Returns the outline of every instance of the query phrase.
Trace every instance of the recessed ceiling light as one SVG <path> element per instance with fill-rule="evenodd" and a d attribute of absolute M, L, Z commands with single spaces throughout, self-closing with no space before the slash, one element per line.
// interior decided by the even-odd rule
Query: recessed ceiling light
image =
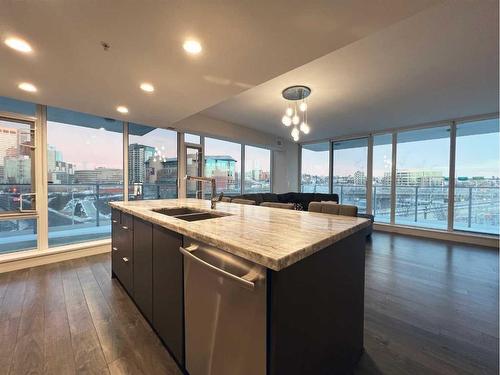
<path fill-rule="evenodd" d="M 142 83 L 140 86 L 141 89 L 146 92 L 153 92 L 155 90 L 153 85 L 149 83 Z"/>
<path fill-rule="evenodd" d="M 198 54 L 202 51 L 202 47 L 200 43 L 198 41 L 194 40 L 186 40 L 183 45 L 184 50 L 189 53 L 192 54 Z"/>
<path fill-rule="evenodd" d="M 37 92 L 37 87 L 32 84 L 27 82 L 23 82 L 18 85 L 19 90 L 20 89 L 29 92 Z"/>
<path fill-rule="evenodd" d="M 32 52 L 32 48 L 29 43 L 21 39 L 12 37 L 8 37 L 10 38 L 5 39 L 4 43 L 9 47 L 20 52 L 27 53 Z"/>
<path fill-rule="evenodd" d="M 129 112 L 128 108 L 124 106 L 119 106 L 115 109 L 119 112 L 123 114 L 125 114 Z"/>

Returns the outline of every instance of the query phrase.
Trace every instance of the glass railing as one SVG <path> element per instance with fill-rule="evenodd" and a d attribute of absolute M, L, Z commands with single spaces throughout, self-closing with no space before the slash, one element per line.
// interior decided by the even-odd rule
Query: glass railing
<path fill-rule="evenodd" d="M 340 185 L 338 184 L 333 186 L 333 193 L 339 194 L 339 203 L 349 205 L 354 205 L 358 207 L 358 212 L 362 213 L 366 213 L 366 185 Z"/>
<path fill-rule="evenodd" d="M 178 195 L 177 180 L 174 180 L 171 182 L 160 184 L 151 183 L 131 184 L 129 186 L 129 200 L 168 199 L 177 198 Z"/>
<path fill-rule="evenodd" d="M 499 234 L 500 218 L 500 207 L 499 202 L 500 194 L 500 187 L 461 187 L 455 186 L 454 229 L 493 234 Z"/>
<path fill-rule="evenodd" d="M 20 210 L 21 194 L 33 193 L 33 189 L 31 184 L 0 184 L 0 212 L 16 211 Z M 26 196 L 23 200 L 23 209 L 31 209 L 31 198 Z"/>
<path fill-rule="evenodd" d="M 54 246 L 88 241 L 109 238 L 111 231 L 111 209 L 108 202 L 123 200 L 123 184 L 48 184 L 48 207 L 49 245 Z"/>
<path fill-rule="evenodd" d="M 309 182 L 302 181 L 301 186 L 301 192 L 304 193 L 328 193 L 329 191 L 329 183 L 324 181 L 318 182 L 313 182 L 307 181 Z"/>
<path fill-rule="evenodd" d="M 448 187 L 444 186 L 434 187 L 410 186 L 397 185 L 396 190 L 395 219 L 396 224 L 415 226 L 438 229 L 446 229 L 448 214 Z M 499 234 L 500 220 L 500 187 L 455 187 L 454 230 L 467 231 L 490 234 Z M 389 223 L 391 208 L 391 187 L 386 185 L 374 185 L 372 196 L 372 212 L 375 217 L 375 221 Z M 333 192 L 339 194 L 339 202 L 343 204 L 350 204 L 358 206 L 360 212 L 364 212 L 366 208 L 366 185 L 334 185 Z M 300 191 L 309 193 L 318 192 L 328 192 L 327 184 L 307 184 L 303 183 Z"/>
<path fill-rule="evenodd" d="M 448 207 L 448 187 L 444 186 L 434 187 L 410 186 L 398 186 L 396 188 L 395 221 L 396 224 L 410 225 L 438 229 L 447 229 Z"/>
<path fill-rule="evenodd" d="M 375 221 L 385 223 L 390 223 L 391 203 L 391 187 L 386 185 L 377 186 L 375 184 L 372 188 L 372 208 Z"/>
<path fill-rule="evenodd" d="M 54 184 L 48 186 L 48 199 L 49 245 L 53 246 L 109 238 L 111 230 L 111 210 L 108 203 L 112 201 L 119 201 L 123 199 L 122 184 Z M 397 224 L 446 229 L 448 210 L 448 187 L 396 186 L 395 220 Z M 500 218 L 500 187 L 455 187 L 454 229 L 482 233 L 499 234 Z M 0 252 L 36 247 L 36 220 L 0 220 Z M 14 211 L 19 208 L 20 194 L 31 191 L 31 185 L 9 184 L 0 184 L 0 212 Z M 339 194 L 340 203 L 357 205 L 360 212 L 366 211 L 366 187 L 362 185 L 336 185 L 333 192 Z M 373 213 L 377 222 L 390 222 L 390 186 L 373 186 Z M 133 195 L 132 184 L 129 199 L 165 199 L 177 197 L 177 183 L 170 184 L 143 184 L 141 195 Z M 321 186 L 309 187 L 302 185 L 302 192 L 328 192 Z"/>

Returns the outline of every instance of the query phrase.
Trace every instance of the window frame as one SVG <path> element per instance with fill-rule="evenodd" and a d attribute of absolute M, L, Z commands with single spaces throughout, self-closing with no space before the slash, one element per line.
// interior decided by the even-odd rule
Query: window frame
<path fill-rule="evenodd" d="M 369 132 L 364 132 L 346 136 L 331 137 L 305 142 L 299 143 L 298 162 L 298 185 L 300 190 L 302 168 L 301 164 L 302 156 L 302 149 L 303 145 L 325 142 L 330 142 L 330 166 L 329 170 L 330 188 L 330 194 L 333 190 L 333 143 L 336 142 L 368 137 L 368 145 L 367 176 L 373 173 L 373 137 L 377 135 L 392 134 L 392 158 L 391 181 L 391 206 L 390 219 L 389 223 L 375 223 L 382 226 L 397 227 L 408 227 L 418 231 L 434 231 L 463 234 L 464 232 L 453 228 L 454 218 L 454 211 L 456 152 L 456 133 L 457 125 L 464 123 L 492 119 L 500 119 L 500 113 L 498 112 L 448 119 L 426 123 L 390 128 Z M 450 126 L 449 171 L 447 219 L 447 228 L 440 230 L 426 227 L 408 226 L 395 223 L 396 185 L 397 139 L 398 132 L 417 130 L 421 129 L 442 127 L 443 126 Z M 373 186 L 373 178 L 367 178 L 367 214 L 373 214 L 373 208 L 368 200 L 368 196 L 372 190 Z M 499 235 L 485 233 L 471 232 L 464 233 L 469 236 L 493 237 L 498 239 Z"/>
<path fill-rule="evenodd" d="M 9 211 L 4 214 L 0 214 L 0 220 L 36 220 L 36 236 L 37 246 L 36 251 L 48 248 L 48 214 L 41 208 L 46 207 L 47 199 L 44 195 L 46 191 L 45 185 L 47 177 L 45 172 L 47 160 L 43 157 L 47 147 L 44 143 L 45 139 L 45 134 L 44 107 L 40 105 L 36 105 L 36 112 L 35 116 L 27 115 L 5 111 L 0 111 L 0 119 L 11 122 L 30 125 L 30 132 L 33 138 L 32 145 L 33 151 L 31 159 L 31 171 L 32 175 L 31 184 L 31 193 L 35 198 L 35 207 L 31 210 L 25 210 Z M 12 254 L 11 251 L 0 255 L 7 255 Z M 27 249 L 23 251 L 31 251 L 34 249 Z"/>

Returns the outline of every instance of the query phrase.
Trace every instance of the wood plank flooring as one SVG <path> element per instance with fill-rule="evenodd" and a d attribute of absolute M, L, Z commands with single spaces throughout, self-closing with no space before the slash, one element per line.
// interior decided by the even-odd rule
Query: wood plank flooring
<path fill-rule="evenodd" d="M 498 374 L 498 291 L 498 251 L 485 248 L 375 232 L 367 245 L 365 312 L 365 352 L 355 374 Z M 105 254 L 7 273 L 0 274 L 0 374 L 181 374 L 166 350 L 116 280 L 110 278 L 110 255 Z"/>
<path fill-rule="evenodd" d="M 365 295 L 365 352 L 356 374 L 498 374 L 498 332 L 499 274 L 498 251 L 494 249 L 376 232 L 367 245 Z"/>

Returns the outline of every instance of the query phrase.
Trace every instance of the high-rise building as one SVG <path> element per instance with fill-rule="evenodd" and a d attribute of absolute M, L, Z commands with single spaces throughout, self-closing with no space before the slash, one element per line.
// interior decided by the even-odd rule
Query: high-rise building
<path fill-rule="evenodd" d="M 205 168 L 204 172 L 206 177 L 213 177 L 216 181 L 216 185 L 218 190 L 224 190 L 233 189 L 237 183 L 237 174 L 235 170 L 236 161 L 233 157 L 226 155 L 207 155 L 205 158 Z"/>
<path fill-rule="evenodd" d="M 63 161 L 63 157 L 62 152 L 56 149 L 56 147 L 49 145 L 47 154 L 48 170 L 49 173 L 56 170 L 56 162 L 61 162 Z"/>
<path fill-rule="evenodd" d="M 150 158 L 154 156 L 155 152 L 155 148 L 153 147 L 135 143 L 130 145 L 129 146 L 128 162 L 129 178 L 129 183 L 141 183 L 145 182 L 146 178 L 146 163 Z"/>
<path fill-rule="evenodd" d="M 75 170 L 74 176 L 75 183 L 84 184 L 107 183 L 122 183 L 123 179 L 123 173 L 122 169 L 102 168 L 97 168 L 93 170 Z"/>
<path fill-rule="evenodd" d="M 31 157 L 24 155 L 20 155 L 18 156 L 8 156 L 4 158 L 4 181 L 8 183 L 23 184 L 30 184 L 32 179 L 31 172 Z"/>
<path fill-rule="evenodd" d="M 401 170 L 396 172 L 396 184 L 399 186 L 413 186 L 417 185 L 422 186 L 442 186 L 445 181 L 442 171 L 418 170 Z"/>
<path fill-rule="evenodd" d="M 0 127 L 0 166 L 4 166 L 5 161 L 4 160 L 7 155 L 7 150 L 12 149 L 18 150 L 18 130 L 13 128 Z"/>
<path fill-rule="evenodd" d="M 364 172 L 359 170 L 354 173 L 354 184 L 357 185 L 366 185 L 366 176 Z"/>
<path fill-rule="evenodd" d="M 74 168 L 73 164 L 62 161 L 55 161 L 54 167 L 48 171 L 48 179 L 49 183 L 56 184 L 69 184 L 73 183 L 75 175 Z"/>

